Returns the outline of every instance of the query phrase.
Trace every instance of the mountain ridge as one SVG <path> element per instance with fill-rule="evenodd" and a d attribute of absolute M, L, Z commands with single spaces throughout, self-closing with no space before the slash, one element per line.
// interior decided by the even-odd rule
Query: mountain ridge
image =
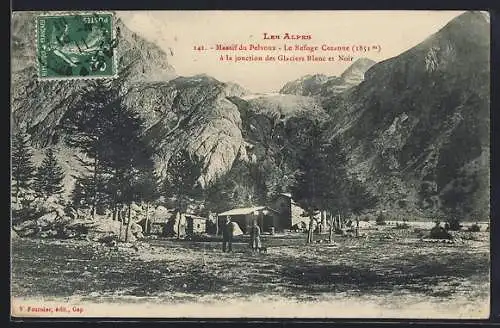
<path fill-rule="evenodd" d="M 298 79 L 288 82 L 280 89 L 279 93 L 288 94 L 292 94 L 304 96 L 315 96 L 322 97 L 340 94 L 350 88 L 357 85 L 363 81 L 365 72 L 377 62 L 370 59 L 362 57 L 353 62 L 340 76 L 328 76 L 324 74 L 310 74 L 303 76 Z"/>
<path fill-rule="evenodd" d="M 488 34 L 489 26 L 480 13 L 465 13 L 452 21 L 418 45 L 397 56 L 373 65 L 366 73 L 363 83 L 341 95 L 328 98 L 323 104 L 332 117 L 330 128 L 332 137 L 337 136 L 343 138 L 346 149 L 350 154 L 352 169 L 362 175 L 380 193 L 386 193 L 388 201 L 382 206 L 399 209 L 404 216 L 406 205 L 419 210 L 421 215 L 468 215 L 487 216 L 489 207 L 485 202 L 488 197 L 488 187 L 484 179 L 490 172 L 483 158 L 489 158 L 489 49 Z M 483 164 L 476 172 L 464 174 L 462 168 L 475 159 Z M 464 204 L 467 200 L 482 199 L 484 204 L 466 209 Z M 469 180 L 464 188 L 450 188 L 457 180 Z M 474 192 L 469 185 L 478 183 L 479 187 Z M 400 199 L 406 204 L 401 209 L 397 204 Z"/>
<path fill-rule="evenodd" d="M 296 168 L 295 150 L 300 147 L 301 136 L 314 121 L 326 124 L 325 134 L 331 138 L 339 138 L 348 155 L 350 172 L 366 183 L 372 192 L 382 198 L 377 210 L 389 210 L 396 215 L 425 217 L 440 216 L 482 217 L 488 216 L 489 136 L 489 39 L 489 24 L 483 14 L 474 12 L 461 15 L 416 46 L 395 57 L 376 63 L 367 59 L 359 59 L 338 78 L 316 73 L 285 84 L 279 94 L 255 94 L 232 82 L 222 82 L 204 74 L 187 77 L 178 76 L 168 62 L 168 56 L 159 48 L 123 27 L 119 63 L 121 73 L 117 79 L 110 81 L 37 81 L 31 49 L 26 41 L 30 15 L 13 17 L 15 49 L 12 56 L 19 59 L 12 71 L 12 130 L 26 130 L 38 148 L 60 143 L 61 123 L 70 113 L 81 110 L 100 88 L 116 91 L 124 107 L 136 112 L 145 122 L 144 137 L 159 149 L 155 157 L 156 169 L 164 175 L 168 167 L 169 158 L 181 148 L 201 159 L 200 185 L 207 187 L 226 176 L 234 180 L 231 186 L 237 204 L 242 206 L 264 201 L 257 196 L 271 192 L 286 192 Z"/>

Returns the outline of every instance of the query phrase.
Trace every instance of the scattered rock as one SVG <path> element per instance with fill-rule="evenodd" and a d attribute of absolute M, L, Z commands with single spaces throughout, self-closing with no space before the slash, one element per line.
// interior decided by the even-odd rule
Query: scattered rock
<path fill-rule="evenodd" d="M 20 237 L 17 232 L 12 229 L 11 230 L 11 237 L 12 239 L 16 239 L 20 238 Z"/>
<path fill-rule="evenodd" d="M 111 234 L 100 238 L 97 240 L 107 246 L 112 247 L 116 246 L 117 244 L 117 240 L 118 240 L 117 236 Z"/>
<path fill-rule="evenodd" d="M 24 221 L 15 225 L 15 228 L 17 232 L 21 234 L 26 230 L 32 229 L 35 230 L 37 226 L 35 221 L 33 220 L 28 220 Z"/>
<path fill-rule="evenodd" d="M 60 217 L 56 211 L 55 211 L 48 213 L 38 218 L 36 221 L 39 226 L 43 228 L 53 225 L 58 218 Z"/>
<path fill-rule="evenodd" d="M 140 225 L 136 223 L 132 223 L 130 227 L 130 231 L 134 234 L 141 233 L 142 235 L 143 230 L 141 226 Z"/>
<path fill-rule="evenodd" d="M 429 243 L 444 243 L 453 244 L 454 242 L 453 240 L 449 239 L 434 239 L 424 238 L 419 240 Z"/>

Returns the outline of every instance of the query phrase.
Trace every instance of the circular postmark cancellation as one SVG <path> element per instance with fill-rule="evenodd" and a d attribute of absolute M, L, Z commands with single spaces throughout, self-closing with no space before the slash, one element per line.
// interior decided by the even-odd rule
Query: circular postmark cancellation
<path fill-rule="evenodd" d="M 115 51 L 119 41 L 113 29 L 113 13 L 102 12 L 82 13 L 69 12 L 50 15 L 41 15 L 36 17 L 37 70 L 39 79 L 51 79 L 98 78 L 114 78 L 117 74 L 116 55 Z"/>

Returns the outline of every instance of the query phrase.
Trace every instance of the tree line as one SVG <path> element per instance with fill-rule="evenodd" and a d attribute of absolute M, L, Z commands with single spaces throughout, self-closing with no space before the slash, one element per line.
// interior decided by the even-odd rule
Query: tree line
<path fill-rule="evenodd" d="M 26 206 L 30 194 L 41 199 L 46 199 L 52 196 L 57 196 L 63 192 L 63 180 L 65 176 L 63 170 L 59 164 L 54 152 L 53 148 L 47 148 L 43 159 L 40 165 L 36 167 L 33 162 L 33 154 L 27 134 L 19 131 L 14 137 L 12 143 L 12 177 L 13 191 L 16 202 L 19 207 Z"/>
<path fill-rule="evenodd" d="M 137 113 L 123 105 L 117 92 L 103 85 L 98 87 L 94 97 L 85 101 L 79 110 L 69 111 L 62 120 L 60 130 L 64 132 L 63 140 L 68 147 L 79 150 L 82 155 L 76 157 L 84 172 L 74 173 L 75 184 L 71 194 L 69 205 L 78 213 L 84 210 L 92 218 L 107 211 L 126 228 L 126 237 L 131 223 L 131 208 L 133 203 L 143 203 L 148 207 L 162 196 L 174 206 L 178 214 L 185 212 L 189 203 L 196 199 L 204 202 L 207 210 L 219 212 L 237 204 L 261 203 L 267 201 L 275 193 L 291 191 L 293 199 L 305 209 L 310 219 L 310 228 L 317 213 L 328 216 L 330 223 L 330 233 L 340 222 L 339 215 L 358 214 L 363 210 L 374 206 L 377 200 L 357 178 L 349 175 L 347 169 L 347 158 L 338 139 L 326 138 L 324 126 L 319 122 L 311 121 L 307 127 L 297 131 L 293 147 L 281 143 L 286 142 L 282 137 L 270 142 L 265 156 L 253 162 L 235 164 L 227 174 L 203 189 L 196 183 L 203 166 L 201 160 L 183 148 L 173 152 L 167 163 L 166 175 L 160 176 L 156 174 L 153 157 L 157 150 L 145 137 L 144 121 Z M 18 133 L 14 138 L 12 154 L 12 180 L 16 202 L 22 198 L 21 191 L 32 189 L 37 197 L 44 198 L 62 194 L 64 174 L 56 159 L 53 149 L 48 147 L 42 164 L 35 170 L 26 133 Z M 312 242 L 312 229 L 309 229 L 308 242 Z M 148 218 L 146 209 L 146 228 Z"/>
<path fill-rule="evenodd" d="M 137 113 L 123 106 L 119 98 L 108 88 L 102 85 L 93 98 L 85 102 L 79 110 L 70 111 L 62 120 L 60 131 L 64 132 L 63 141 L 69 147 L 80 151 L 75 157 L 83 172 L 73 170 L 74 186 L 70 194 L 69 204 L 62 199 L 58 199 L 61 205 L 69 206 L 79 215 L 89 215 L 93 220 L 98 215 L 110 210 L 113 220 L 119 220 L 125 228 L 125 239 L 128 239 L 131 223 L 131 208 L 133 203 L 143 203 L 147 206 L 161 196 L 175 200 L 178 213 L 186 209 L 186 197 L 198 189 L 195 182 L 200 173 L 188 169 L 196 167 L 197 160 L 184 149 L 178 151 L 169 159 L 167 176 L 162 178 L 155 173 L 153 157 L 155 150 L 143 135 L 144 122 Z M 13 195 L 19 204 L 24 196 L 34 191 L 34 198 L 43 199 L 62 194 L 64 173 L 57 161 L 52 147 L 47 147 L 45 158 L 38 170 L 34 169 L 32 152 L 27 134 L 20 132 L 14 137 L 12 151 L 12 177 Z M 29 210 L 29 203 L 25 201 L 25 210 Z M 31 211 L 26 211 L 32 216 L 38 214 Z"/>

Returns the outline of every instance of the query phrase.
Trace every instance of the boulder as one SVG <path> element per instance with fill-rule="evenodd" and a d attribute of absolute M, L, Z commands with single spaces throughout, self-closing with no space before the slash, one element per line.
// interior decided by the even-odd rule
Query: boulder
<path fill-rule="evenodd" d="M 140 212 L 142 211 L 142 207 L 135 203 L 132 203 L 131 206 L 131 210 L 135 212 Z"/>
<path fill-rule="evenodd" d="M 18 235 L 22 237 L 28 237 L 35 236 L 38 232 L 39 230 L 35 228 L 26 228 L 28 229 L 20 230 L 18 231 Z"/>
<path fill-rule="evenodd" d="M 35 221 L 36 220 L 27 220 L 25 221 L 24 221 L 15 225 L 15 228 L 18 232 L 21 231 L 29 229 L 36 229 L 37 225 Z"/>
<path fill-rule="evenodd" d="M 451 239 L 453 238 L 451 234 L 444 228 L 438 225 L 436 225 L 431 229 L 428 237 L 432 239 Z"/>
<path fill-rule="evenodd" d="M 136 236 L 129 231 L 128 238 L 127 242 L 130 243 L 132 243 L 136 241 L 137 240 Z M 124 240 L 125 242 L 125 231 L 123 231 L 121 236 L 119 240 L 123 242 Z"/>
<path fill-rule="evenodd" d="M 67 215 L 71 220 L 75 220 L 78 219 L 78 213 L 75 208 L 71 207 L 67 209 Z"/>
<path fill-rule="evenodd" d="M 162 218 L 165 219 L 171 216 L 171 212 L 166 208 L 165 207 L 160 205 L 161 206 L 156 207 L 156 208 L 152 214 L 152 218 L 156 218 L 158 219 Z"/>
<path fill-rule="evenodd" d="M 134 222 L 135 223 L 132 223 L 130 227 L 130 231 L 134 234 L 136 234 L 141 233 L 142 235 L 143 230 L 141 226 L 138 224 Z"/>
<path fill-rule="evenodd" d="M 48 230 L 47 233 L 50 238 L 52 238 L 57 237 L 58 233 L 56 230 L 50 229 L 52 230 Z"/>
<path fill-rule="evenodd" d="M 16 231 L 12 229 L 11 230 L 11 239 L 16 239 L 20 238 L 20 237 Z"/>
<path fill-rule="evenodd" d="M 49 213 L 48 213 L 38 218 L 36 221 L 38 225 L 39 226 L 43 229 L 53 225 L 56 221 L 60 217 L 56 211 L 54 211 Z"/>

